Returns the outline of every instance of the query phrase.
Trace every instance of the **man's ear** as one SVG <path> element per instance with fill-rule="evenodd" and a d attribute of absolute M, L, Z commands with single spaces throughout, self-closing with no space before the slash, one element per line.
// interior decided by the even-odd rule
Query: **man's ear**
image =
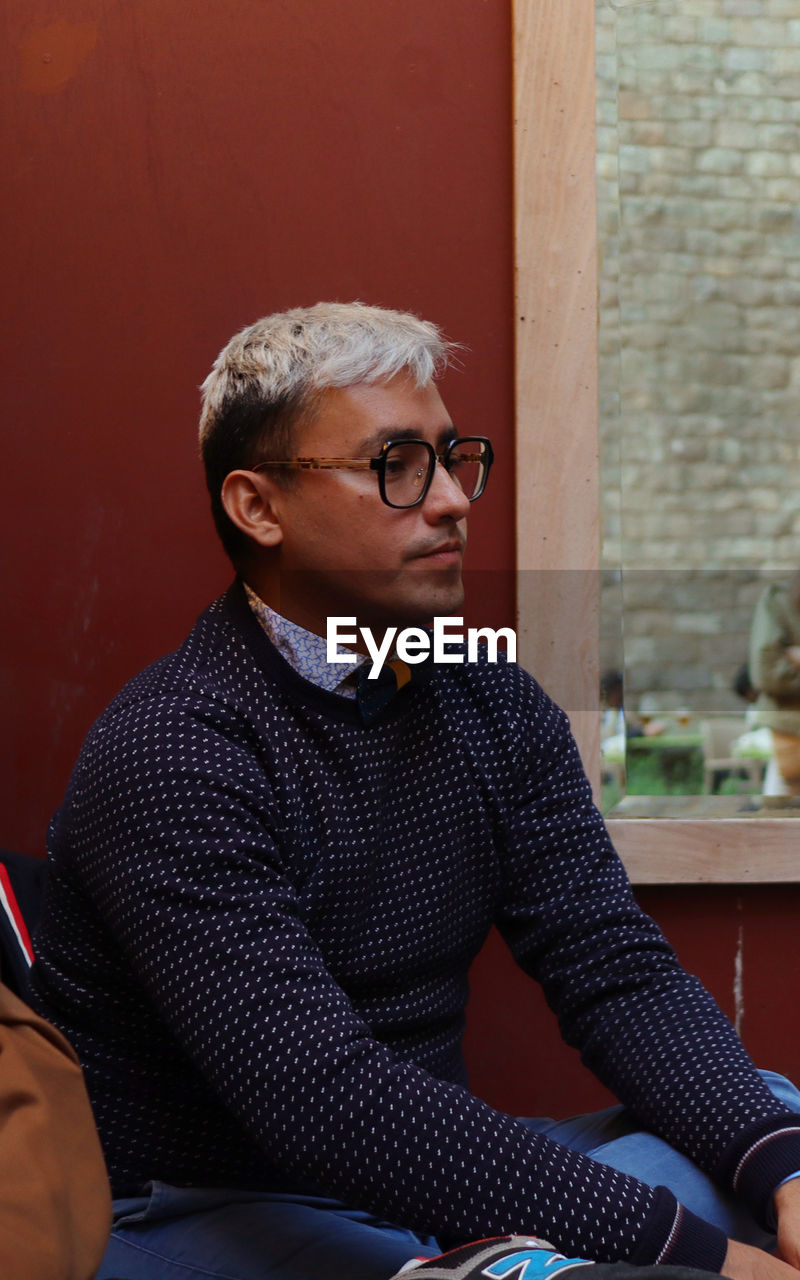
<path fill-rule="evenodd" d="M 264 547 L 273 547 L 281 543 L 283 535 L 275 502 L 279 492 L 273 479 L 263 474 L 245 470 L 234 470 L 227 475 L 221 488 L 221 499 L 226 513 L 232 522 L 252 540 Z"/>

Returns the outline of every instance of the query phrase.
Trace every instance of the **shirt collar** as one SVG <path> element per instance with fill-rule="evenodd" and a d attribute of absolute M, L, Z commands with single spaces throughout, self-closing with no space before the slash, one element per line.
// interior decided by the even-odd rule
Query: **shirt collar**
<path fill-rule="evenodd" d="M 329 663 L 327 656 L 327 640 L 283 617 L 263 601 L 245 582 L 244 587 L 249 606 L 266 634 L 281 655 L 300 676 L 321 689 L 354 698 L 356 693 L 355 674 L 360 666 L 368 660 L 366 655 L 354 655 L 355 661 L 351 663 Z"/>

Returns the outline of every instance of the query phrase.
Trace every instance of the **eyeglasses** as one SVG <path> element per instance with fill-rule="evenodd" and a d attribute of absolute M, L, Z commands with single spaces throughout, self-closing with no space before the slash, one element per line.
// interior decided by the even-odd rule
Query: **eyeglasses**
<path fill-rule="evenodd" d="M 271 468 L 306 470 L 329 469 L 356 470 L 372 470 L 377 472 L 380 496 L 385 505 L 399 509 L 411 508 L 423 501 L 432 483 L 437 462 L 441 463 L 449 475 L 472 503 L 483 493 L 494 456 L 492 446 L 486 437 L 455 438 L 439 454 L 429 442 L 416 439 L 390 440 L 384 444 L 378 457 L 353 459 L 300 457 L 288 460 L 264 460 L 249 469 L 255 472 Z"/>

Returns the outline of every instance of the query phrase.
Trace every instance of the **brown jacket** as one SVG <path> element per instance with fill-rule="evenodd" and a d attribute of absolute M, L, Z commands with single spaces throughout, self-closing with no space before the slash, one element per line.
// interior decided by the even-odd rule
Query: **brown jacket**
<path fill-rule="evenodd" d="M 107 1244 L 110 1226 L 110 1195 L 106 1169 L 77 1056 L 63 1036 L 0 983 L 0 1275 L 5 1280 L 89 1280 L 95 1274 Z"/>

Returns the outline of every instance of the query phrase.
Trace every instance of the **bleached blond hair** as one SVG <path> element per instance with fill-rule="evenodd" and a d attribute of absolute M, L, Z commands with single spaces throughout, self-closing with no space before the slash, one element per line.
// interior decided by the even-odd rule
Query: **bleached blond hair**
<path fill-rule="evenodd" d="M 252 467 L 256 462 L 290 456 L 295 428 L 302 416 L 312 416 L 324 390 L 384 381 L 406 370 L 421 388 L 442 374 L 458 348 L 445 339 L 437 326 L 412 314 L 356 303 L 323 303 L 266 316 L 236 334 L 221 351 L 202 387 L 202 409 L 199 426 L 200 443 L 216 528 L 230 557 L 237 565 L 247 541 L 225 513 L 220 494 L 225 477 L 234 469 Z M 279 483 L 296 483 L 291 473 L 274 473 Z"/>
<path fill-rule="evenodd" d="M 411 314 L 355 303 L 323 303 L 266 316 L 236 334 L 221 351 L 202 387 L 203 405 L 199 428 L 201 443 L 213 428 L 215 420 L 229 401 L 258 392 L 266 406 L 315 390 L 384 381 L 407 369 L 420 387 L 441 375 L 455 346 L 444 339 L 438 327 Z"/>

